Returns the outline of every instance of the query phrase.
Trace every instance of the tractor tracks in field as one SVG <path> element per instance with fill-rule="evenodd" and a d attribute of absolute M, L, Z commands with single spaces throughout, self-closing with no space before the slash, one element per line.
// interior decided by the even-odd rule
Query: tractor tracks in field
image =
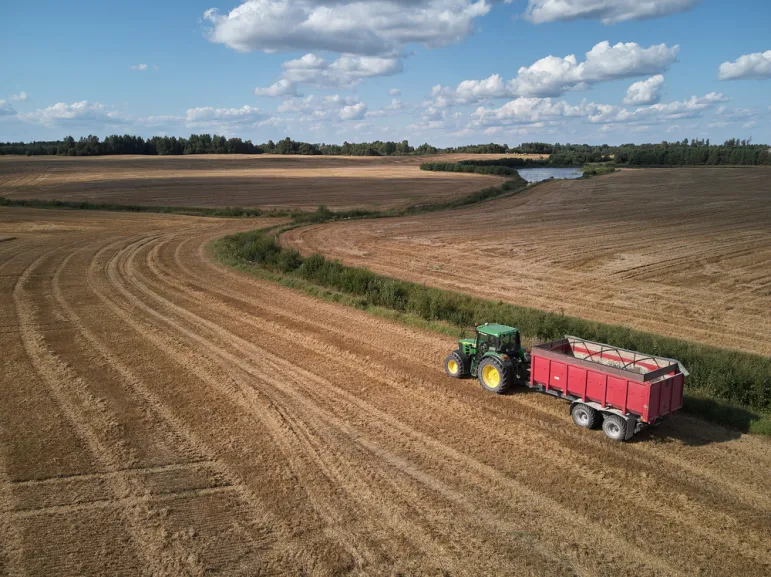
<path fill-rule="evenodd" d="M 9 330 L 0 339 L 17 350 L 1 361 L 21 380 L 28 362 L 30 376 L 13 399 L 16 412 L 37 409 L 44 415 L 7 421 L 17 436 L 0 431 L 9 446 L 0 446 L 0 573 L 42 575 L 63 568 L 82 575 L 101 572 L 99 550 L 132 550 L 109 567 L 117 573 L 251 575 L 256 574 L 365 575 L 381 574 L 524 575 L 725 575 L 753 577 L 771 568 L 768 446 L 750 435 L 732 439 L 713 426 L 687 417 L 671 422 L 650 438 L 628 445 L 613 445 L 599 433 L 576 429 L 559 401 L 526 394 L 498 397 L 483 394 L 473 382 L 446 379 L 436 367 L 452 341 L 241 274 L 214 263 L 206 248 L 208 239 L 257 225 L 245 221 L 114 217 L 121 224 L 98 232 L 74 231 L 64 241 L 23 239 L 18 252 L 0 252 L 0 286 L 10 297 L 0 308 Z M 45 442 L 57 456 L 49 464 L 23 444 L 39 430 L 38 422 L 50 424 Z M 99 525 L 107 535 L 89 550 L 89 536 L 67 536 L 86 523 Z M 55 439 L 73 436 L 63 452 Z M 88 562 L 78 568 L 77 553 Z"/>
<path fill-rule="evenodd" d="M 91 394 L 88 384 L 58 357 L 46 344 L 37 324 L 37 308 L 32 302 L 24 286 L 31 275 L 55 249 L 33 261 L 19 278 L 13 292 L 22 339 L 27 353 L 40 378 L 56 401 L 70 424 L 85 443 L 101 470 L 128 469 L 134 462 L 130 449 L 115 427 L 115 422 L 100 400 Z M 137 553 L 143 558 L 144 566 L 153 574 L 160 575 L 184 573 L 194 574 L 200 572 L 194 567 L 185 567 L 185 560 L 171 557 L 169 551 L 159 545 L 163 540 L 158 538 L 163 529 L 154 518 L 158 515 L 150 507 L 146 489 L 125 476 L 117 474 L 105 478 L 114 502 L 118 504 Z"/>
<path fill-rule="evenodd" d="M 256 350 L 249 350 L 248 345 L 244 350 L 245 343 L 241 342 L 240 344 L 245 356 L 248 358 L 252 358 L 257 357 L 264 358 L 264 351 Z M 372 420 L 379 421 L 385 421 L 387 416 L 381 413 L 373 415 Z M 538 495 L 529 495 L 529 502 L 531 506 L 535 503 L 539 501 Z M 431 439 L 424 437 L 419 438 L 421 444 L 431 446 Z M 480 463 L 473 463 L 466 462 L 464 467 L 473 469 L 474 465 L 478 467 Z M 555 517 L 569 517 L 570 515 L 566 511 L 562 511 Z M 476 479 L 477 484 L 484 484 L 485 482 L 489 483 L 490 479 Z M 329 383 L 323 383 L 325 392 L 329 394 Z M 134 272 L 133 277 L 136 281 L 140 278 L 135 269 L 133 269 Z M 517 493 L 522 493 L 524 488 L 521 486 L 516 486 Z M 646 558 L 650 564 L 650 554 L 645 555 L 640 555 L 641 558 Z M 235 364 L 239 361 L 235 358 L 231 358 L 227 360 Z M 437 447 L 431 447 L 438 450 L 444 448 L 446 451 L 446 447 L 441 446 Z M 185 311 L 181 310 L 178 313 L 185 317 Z M 307 391 L 308 396 L 313 394 L 311 389 Z M 198 321 L 199 327 L 202 323 L 205 326 L 205 322 Z M 551 502 L 547 505 L 553 507 L 555 503 Z M 202 332 L 200 328 L 198 328 L 196 332 L 198 333 Z M 359 411 L 367 407 L 358 407 Z M 207 302 L 207 309 L 212 305 Z M 229 349 L 233 349 L 233 345 L 229 345 Z M 335 355 L 339 356 L 339 351 L 336 351 Z M 621 544 L 615 543 L 616 548 Z M 506 480 L 510 483 L 511 483 L 511 480 Z M 332 387 L 333 391 L 334 387 Z M 606 540 L 607 536 L 605 536 Z"/>

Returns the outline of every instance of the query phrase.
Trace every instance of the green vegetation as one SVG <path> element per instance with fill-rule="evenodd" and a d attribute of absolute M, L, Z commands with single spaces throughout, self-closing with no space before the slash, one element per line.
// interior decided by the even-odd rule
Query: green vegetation
<path fill-rule="evenodd" d="M 608 163 L 589 163 L 584 166 L 583 173 L 584 177 L 595 176 L 613 173 L 616 169 L 615 165 Z"/>
<path fill-rule="evenodd" d="M 477 323 L 493 321 L 519 328 L 526 342 L 540 342 L 570 334 L 652 354 L 680 359 L 691 373 L 687 385 L 688 402 L 684 410 L 711 420 L 756 433 L 771 434 L 771 359 L 765 357 L 638 331 L 625 327 L 600 323 L 501 302 L 496 302 L 378 275 L 365 269 L 349 267 L 316 254 L 304 258 L 295 250 L 282 248 L 276 241 L 276 231 L 252 231 L 224 237 L 215 244 L 216 253 L 223 261 L 243 267 L 255 266 L 266 273 L 301 282 L 306 292 L 311 285 L 335 295 L 338 301 L 365 309 L 391 310 L 395 319 L 405 317 L 435 326 L 441 324 L 458 332 Z"/>
<path fill-rule="evenodd" d="M 111 135 L 102 140 L 92 135 L 75 140 L 71 135 L 60 141 L 0 143 L 0 155 L 50 155 L 83 156 L 135 154 L 145 155 L 232 154 L 254 154 L 376 156 L 430 155 L 439 153 L 520 154 L 549 154 L 548 160 L 508 158 L 490 161 L 465 161 L 461 164 L 475 163 L 479 166 L 507 166 L 511 168 L 534 166 L 573 167 L 612 160 L 618 165 L 635 166 L 688 166 L 771 165 L 771 153 L 768 145 L 751 144 L 751 140 L 729 139 L 721 145 L 711 145 L 708 139 L 650 144 L 624 144 L 620 146 L 576 144 L 523 143 L 516 148 L 493 143 L 455 147 L 438 148 L 426 143 L 416 147 L 411 146 L 407 140 L 333 144 L 300 142 L 287 138 L 258 145 L 236 138 L 205 134 L 193 134 L 188 138 L 164 137 L 155 136 L 149 139 L 128 135 Z"/>
<path fill-rule="evenodd" d="M 617 147 L 614 159 L 617 164 L 632 166 L 708 166 L 731 165 L 771 165 L 771 153 L 768 145 L 752 145 L 750 140 L 729 139 L 721 145 L 711 145 L 709 140 L 686 139 L 681 142 L 670 143 L 665 141 L 659 144 L 644 144 L 640 145 L 628 144 Z"/>
<path fill-rule="evenodd" d="M 479 166 L 467 164 L 463 162 L 452 163 L 448 162 L 441 163 L 439 162 L 429 162 L 420 164 L 420 170 L 431 171 L 460 172 L 467 173 L 475 173 L 502 176 L 518 176 L 517 171 L 506 166 L 498 165 L 487 165 Z"/>

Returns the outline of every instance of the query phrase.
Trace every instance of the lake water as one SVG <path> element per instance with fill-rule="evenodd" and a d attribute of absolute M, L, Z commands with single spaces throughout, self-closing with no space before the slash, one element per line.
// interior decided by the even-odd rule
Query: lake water
<path fill-rule="evenodd" d="M 561 179 L 575 179 L 580 178 L 583 174 L 582 169 L 578 168 L 518 168 L 517 171 L 523 179 L 531 183 L 546 180 L 550 178 Z"/>

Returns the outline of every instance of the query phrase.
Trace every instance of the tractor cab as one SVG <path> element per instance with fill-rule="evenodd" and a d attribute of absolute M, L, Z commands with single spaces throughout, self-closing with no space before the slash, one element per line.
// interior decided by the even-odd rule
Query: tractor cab
<path fill-rule="evenodd" d="M 445 358 L 445 369 L 448 375 L 458 378 L 470 375 L 478 378 L 485 389 L 500 393 L 508 389 L 512 382 L 524 379 L 529 368 L 529 355 L 521 346 L 521 339 L 518 329 L 500 324 L 486 323 L 476 326 L 476 338 L 460 339 L 458 349 Z"/>
<path fill-rule="evenodd" d="M 485 324 L 477 327 L 476 343 L 475 347 L 478 355 L 490 351 L 517 357 L 521 347 L 521 341 L 519 332 L 516 328 L 495 324 Z"/>

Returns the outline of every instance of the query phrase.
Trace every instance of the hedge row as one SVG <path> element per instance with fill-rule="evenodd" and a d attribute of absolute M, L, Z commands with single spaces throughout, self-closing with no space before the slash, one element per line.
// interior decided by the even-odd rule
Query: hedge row
<path fill-rule="evenodd" d="M 518 176 L 518 172 L 511 168 L 505 166 L 495 165 L 488 165 L 482 166 L 465 164 L 461 162 L 452 163 L 448 162 L 430 162 L 420 164 L 420 170 L 431 171 L 458 172 L 469 173 L 473 173 L 502 176 Z"/>
<path fill-rule="evenodd" d="M 591 176 L 595 176 L 609 174 L 615 172 L 616 168 L 615 166 L 606 164 L 588 164 L 584 166 L 583 175 L 586 177 Z"/>
<path fill-rule="evenodd" d="M 601 323 L 501 302 L 496 302 L 378 275 L 365 269 L 348 267 L 317 254 L 304 258 L 294 249 L 282 249 L 271 234 L 252 231 L 225 237 L 222 241 L 225 253 L 239 260 L 254 263 L 273 271 L 296 276 L 321 286 L 361 298 L 363 306 L 373 305 L 415 315 L 427 321 L 444 321 L 462 329 L 484 322 L 493 321 L 518 327 L 527 342 L 541 342 L 571 334 L 621 347 L 678 359 L 687 367 L 691 374 L 687 381 L 688 391 L 707 401 L 700 405 L 709 408 L 711 417 L 716 421 L 714 403 L 708 403 L 710 399 L 734 404 L 748 409 L 765 412 L 771 410 L 771 358 L 701 344 L 643 332 L 620 326 Z M 746 429 L 748 416 L 731 409 L 722 417 L 722 421 Z"/>

